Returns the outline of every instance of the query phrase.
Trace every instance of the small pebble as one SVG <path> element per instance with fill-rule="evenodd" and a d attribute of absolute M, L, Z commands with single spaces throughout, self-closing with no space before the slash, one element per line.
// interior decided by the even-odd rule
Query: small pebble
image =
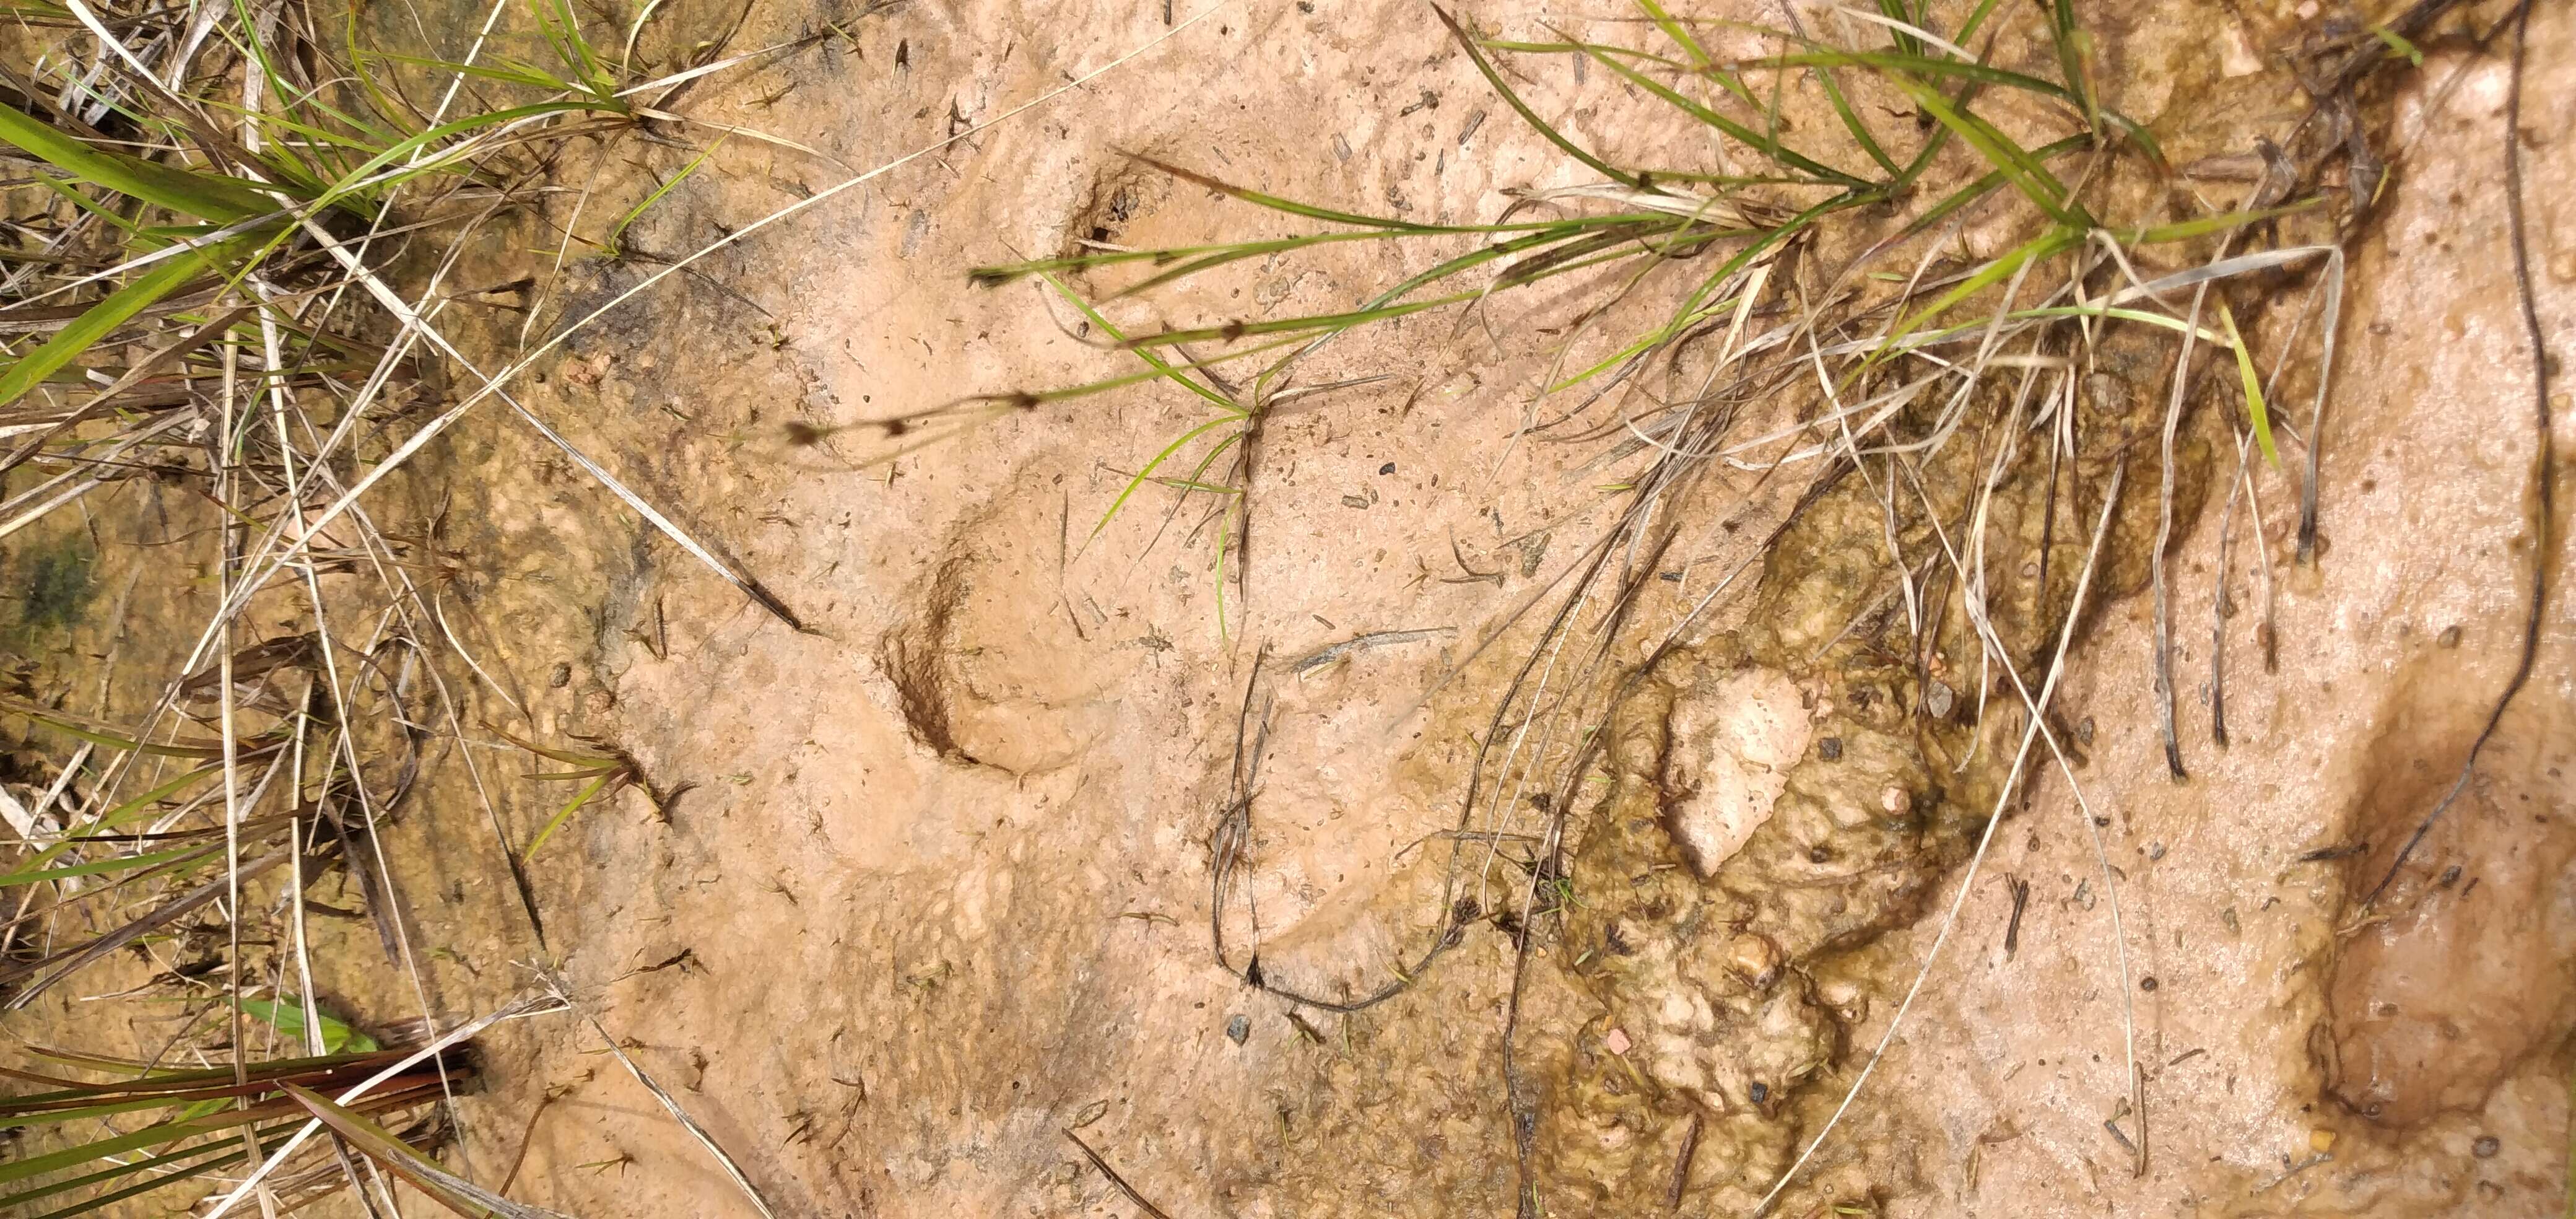
<path fill-rule="evenodd" d="M 1226 1034 L 1229 1039 L 1239 1046 L 1246 1042 L 1250 1029 L 1250 1023 L 1247 1017 L 1239 1014 L 1231 1017 L 1226 1027 Z"/>
<path fill-rule="evenodd" d="M 2313 1153 L 2322 1154 L 2329 1152 L 2337 1139 L 2337 1133 L 2332 1129 L 2320 1127 L 2312 1129 L 2309 1138 L 2309 1144 Z"/>
<path fill-rule="evenodd" d="M 1843 752 L 1843 743 L 1841 737 L 1826 737 L 1819 742 L 1818 747 L 1819 756 L 1824 760 L 1829 761 L 1839 760 Z"/>
<path fill-rule="evenodd" d="M 2473 1142 L 2472 1149 L 2474 1156 L 2482 1159 L 2495 1157 L 2500 1150 L 2500 1140 L 2494 1135 L 2482 1135 Z"/>
<path fill-rule="evenodd" d="M 1955 707 L 1957 696 L 1949 685 L 1937 678 L 1929 683 L 1926 693 L 1925 708 L 1934 719 L 1947 719 Z"/>
<path fill-rule="evenodd" d="M 1397 472 L 1397 466 L 1395 462 L 1390 461 L 1383 464 L 1377 472 L 1381 475 L 1391 475 Z"/>
<path fill-rule="evenodd" d="M 1766 987 L 1777 978 L 1780 966 L 1779 953 L 1766 937 L 1754 934 L 1742 934 L 1730 943 L 1728 961 L 1734 970 L 1756 986 Z"/>
<path fill-rule="evenodd" d="M 1769 1090 L 1766 1084 L 1756 1080 L 1750 1086 L 1749 1093 L 1751 1101 L 1757 1105 L 1766 1103 L 1769 1097 Z"/>
<path fill-rule="evenodd" d="M 2154 992 L 2159 988 L 2159 981 L 2153 976 L 2146 976 L 2140 982 L 2141 991 Z"/>
<path fill-rule="evenodd" d="M 1882 791 L 1881 800 L 1884 811 L 1891 815 L 1899 815 L 1905 813 L 1911 806 L 1911 796 L 1901 787 L 1891 785 Z"/>
<path fill-rule="evenodd" d="M 2462 631 L 2458 625 L 2452 625 L 2441 631 L 2437 637 L 2437 645 L 2442 648 L 2449 649 L 2455 648 L 2461 643 Z"/>
<path fill-rule="evenodd" d="M 1612 1027 L 1604 1037 L 1604 1045 L 1612 1054 L 1625 1055 L 1632 1046 L 1632 1042 L 1622 1028 Z"/>

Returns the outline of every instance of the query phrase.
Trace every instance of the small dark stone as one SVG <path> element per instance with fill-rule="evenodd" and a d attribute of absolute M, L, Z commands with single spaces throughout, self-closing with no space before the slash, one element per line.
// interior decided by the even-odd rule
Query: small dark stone
<path fill-rule="evenodd" d="M 2500 1150 L 2500 1140 L 2494 1135 L 2482 1135 L 2473 1142 L 2472 1149 L 2474 1156 L 2482 1159 L 2495 1157 Z"/>
<path fill-rule="evenodd" d="M 2462 638 L 2462 629 L 2457 625 L 2452 625 L 2441 631 L 2437 637 L 2437 646 L 2446 649 L 2456 648 L 2460 643 Z"/>
<path fill-rule="evenodd" d="M 2141 979 L 2140 986 L 2143 991 L 2150 992 L 2156 991 L 2159 986 L 2158 980 L 2152 976 L 2148 976 Z"/>
<path fill-rule="evenodd" d="M 1751 1101 L 1756 1104 L 1762 1104 L 1767 1102 L 1769 1095 L 1769 1090 L 1766 1084 L 1756 1080 L 1750 1086 L 1749 1093 Z"/>
<path fill-rule="evenodd" d="M 1839 760 L 1843 753 L 1843 741 L 1839 736 L 1823 738 L 1818 745 L 1818 753 L 1823 760 L 1830 761 Z"/>
<path fill-rule="evenodd" d="M 1226 1037 L 1239 1046 L 1245 1043 L 1249 1035 L 1250 1023 L 1247 1017 L 1239 1014 L 1231 1017 L 1226 1027 Z"/>
<path fill-rule="evenodd" d="M 1381 475 L 1391 475 L 1397 472 L 1397 466 L 1395 462 L 1390 461 L 1383 464 L 1377 472 Z"/>
<path fill-rule="evenodd" d="M 566 687 L 569 683 L 571 675 L 571 669 L 569 664 L 565 662 L 558 662 L 553 667 L 548 680 L 550 687 L 558 689 Z"/>

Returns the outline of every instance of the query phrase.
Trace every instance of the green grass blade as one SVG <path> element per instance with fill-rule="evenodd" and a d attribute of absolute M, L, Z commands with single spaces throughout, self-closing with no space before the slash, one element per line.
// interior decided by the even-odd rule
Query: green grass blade
<path fill-rule="evenodd" d="M 220 852 L 220 846 L 200 844 L 151 852 L 119 856 L 75 865 L 23 869 L 0 875 L 0 887 L 34 884 L 80 876 L 97 875 L 150 867 L 195 856 L 205 856 Z"/>
<path fill-rule="evenodd" d="M 668 180 L 660 185 L 618 219 L 602 243 L 612 258 L 619 257 L 623 232 L 648 209 L 697 172 L 718 149 L 730 133 L 720 136 Z"/>
<path fill-rule="evenodd" d="M 475 79 L 523 87 L 547 93 L 577 93 L 582 91 L 577 83 L 515 61 L 469 64 L 413 55 L 379 51 L 364 51 L 359 54 L 358 61 L 364 64 L 390 63 L 428 69 L 441 74 L 455 74 Z M 359 73 L 364 78 L 371 73 Z"/>
<path fill-rule="evenodd" d="M 1137 371 L 1047 390 L 976 394 L 952 400 L 940 409 L 951 410 L 972 403 L 981 403 L 991 407 L 1027 408 L 1046 403 L 1069 401 L 1163 379 L 1166 374 L 1149 367 Z M 1305 340 L 1289 337 L 1271 339 L 1264 342 L 1175 365 L 1176 368 L 1196 368 L 1243 361 L 1284 348 L 1296 346 Z"/>
<path fill-rule="evenodd" d="M 1187 431 L 1168 444 L 1129 480 L 1095 526 L 1091 536 L 1096 537 L 1123 508 L 1136 490 L 1152 479 L 1154 471 L 1187 445 L 1209 431 L 1224 425 L 1243 422 L 1248 416 L 1238 414 L 1209 420 Z"/>
<path fill-rule="evenodd" d="M 1248 336 L 1299 333 L 1318 330 L 1344 330 L 1355 326 L 1402 317 L 1473 299 L 1486 294 L 1477 289 L 1401 304 L 1329 314 L 1321 314 L 1253 322 L 1237 321 L 1218 326 L 1170 330 L 1127 340 L 1130 347 L 1165 346 L 1192 342 L 1229 341 Z"/>
<path fill-rule="evenodd" d="M 1178 264 L 1116 292 L 1113 297 L 1134 296 L 1171 281 L 1242 259 L 1295 251 L 1309 246 L 1357 241 L 1385 241 L 1417 236 L 1453 234 L 1494 235 L 1519 234 L 1526 241 L 1542 242 L 1580 231 L 1627 225 L 1671 223 L 1670 215 L 1658 212 L 1630 212 L 1533 222 L 1511 222 L 1489 225 L 1427 226 L 1413 230 L 1313 233 L 1263 240 L 1145 250 L 1104 251 L 974 268 L 969 273 L 970 282 L 979 287 L 996 287 L 1037 274 L 1092 270 L 1131 263 Z M 1671 175 L 1677 181 L 1688 175 Z"/>
<path fill-rule="evenodd" d="M 78 1207 L 47 1212 L 54 1217 L 88 1213 L 146 1189 L 179 1182 L 226 1167 L 248 1154 L 236 1140 L 218 1143 L 204 1144 L 129 1162 L 0 1197 L 0 1212 L 7 1212 L 42 1198 L 139 1175 L 148 1179 L 143 1187 L 90 1198 Z M 284 1131 L 283 1125 L 259 1132 L 265 1135 Z M 158 1172 L 163 1169 L 175 1169 L 164 1176 Z M 191 1165 L 186 1162 L 201 1159 L 205 1162 Z"/>
<path fill-rule="evenodd" d="M 1904 171 L 1892 160 L 1848 102 L 1839 86 L 1832 68 L 1818 68 L 1817 76 L 1838 116 L 1869 157 L 1890 175 L 1891 180 L 1902 176 Z M 1893 4 L 1897 0 L 1883 0 L 1883 3 Z"/>
<path fill-rule="evenodd" d="M 2044 79 L 1984 64 L 1947 57 L 1883 51 L 1853 51 L 1823 48 L 1777 55 L 1757 61 L 1761 66 L 1782 68 L 1799 67 L 1859 67 L 1886 74 L 1975 81 L 1981 84 L 2008 87 L 2071 102 L 2076 100 L 2070 90 Z"/>
<path fill-rule="evenodd" d="M 1635 0 L 1637 7 L 1649 16 L 1663 33 L 1683 49 L 1700 68 L 1709 69 L 1714 67 L 1713 59 L 1683 24 L 1674 18 L 1655 0 Z"/>
<path fill-rule="evenodd" d="M 222 175 L 181 170 L 109 150 L 93 148 L 14 107 L 0 103 L 0 139 L 58 169 L 99 186 L 165 209 L 219 223 L 232 223 L 278 210 L 275 203 L 251 184 Z"/>
<path fill-rule="evenodd" d="M 407 172 L 380 184 L 366 181 L 373 174 L 410 156 L 415 150 L 453 136 L 547 114 L 593 112 L 610 109 L 623 114 L 622 107 L 610 107 L 594 101 L 560 101 L 533 104 L 471 116 L 415 134 L 387 148 L 347 173 L 317 200 L 324 205 L 363 191 L 385 188 L 440 168 L 440 158 L 434 156 L 408 168 Z"/>
<path fill-rule="evenodd" d="M 1338 224 L 1416 232 L 1458 231 L 1460 226 L 1429 225 L 1392 218 L 1346 212 L 1298 202 L 1233 184 L 1148 155 L 1130 154 L 1132 158 L 1179 179 L 1264 208 Z"/>
<path fill-rule="evenodd" d="M 1953 107 L 1949 99 L 1932 87 L 1900 76 L 1890 76 L 1889 81 L 1908 94 L 1916 104 L 1985 157 L 2006 179 L 2061 226 L 2091 228 L 2092 219 L 2069 198 L 2065 186 L 2027 151 L 1968 110 Z"/>
<path fill-rule="evenodd" d="M 580 30 L 579 17 L 568 0 L 553 0 L 550 6 L 537 9 L 539 19 L 550 41 L 554 42 L 565 61 L 592 92 L 603 95 L 613 94 L 615 81 Z"/>
<path fill-rule="evenodd" d="M 1267 242 L 1248 242 L 1231 249 L 1191 258 L 1114 293 L 1113 299 L 1140 295 L 1168 283 L 1195 275 L 1222 265 L 1272 253 L 1283 253 L 1323 244 L 1354 240 L 1388 240 L 1405 235 L 1373 231 L 1368 232 L 1310 235 Z"/>
<path fill-rule="evenodd" d="M 1969 43 L 1998 5 L 1998 0 L 1980 0 L 1978 6 L 1962 24 L 1958 32 L 1950 41 L 1964 47 Z"/>
<path fill-rule="evenodd" d="M 1178 384 L 1227 413 L 1241 415 L 1241 408 L 1221 393 L 1186 376 L 1154 352 L 1141 347 L 1129 348 L 1159 375 Z M 1127 336 L 1104 316 L 1053 276 L 1041 273 L 1040 278 L 1045 284 L 1078 310 L 1114 342 L 1126 344 Z"/>
<path fill-rule="evenodd" d="M 214 261 L 213 255 L 240 250 L 242 242 L 237 238 L 164 258 L 84 312 L 45 342 L 0 372 L 0 407 L 13 403 L 147 308 L 202 274 Z"/>
<path fill-rule="evenodd" d="M 236 999 L 237 1004 L 243 1012 L 270 1025 L 285 1039 L 299 1047 L 306 1045 L 306 1005 L 303 1000 L 290 998 L 286 1001 Z M 380 1045 L 371 1037 L 315 1005 L 312 1010 L 317 1019 L 325 1054 L 368 1053 L 381 1049 Z"/>
<path fill-rule="evenodd" d="M 2097 302 L 2083 305 L 2030 307 L 2015 310 L 2004 315 L 2005 320 L 2029 320 L 2063 318 L 2101 318 L 2127 321 L 2153 326 L 2182 334 L 2195 332 L 2184 320 L 2157 312 Z M 1994 319 L 1989 317 L 1933 330 L 1917 332 L 1895 349 L 1909 351 L 1964 337 L 1986 328 Z M 2196 332 L 2199 341 L 2225 347 L 2228 341 L 2224 335 L 2203 325 Z"/>
<path fill-rule="evenodd" d="M 1991 192 L 2006 181 L 2005 175 L 1999 170 L 1991 171 L 1949 195 L 1909 223 L 1902 237 L 1912 237 L 1930 228 L 1952 213 Z M 2077 134 L 2034 150 L 2032 155 L 2044 160 L 2089 146 L 2092 138 L 2085 134 Z"/>
<path fill-rule="evenodd" d="M 0 1185 L 92 1163 L 106 1157 L 195 1136 L 219 1127 L 167 1122 L 144 1127 L 135 1131 L 5 1163 L 0 1163 Z"/>
<path fill-rule="evenodd" d="M 2313 198 L 2295 203 L 2270 208 L 2241 210 L 2169 224 L 2114 231 L 2114 238 L 2125 245 L 2160 244 L 2191 239 L 2242 227 L 2278 217 L 2305 211 L 2323 205 L 2323 198 Z"/>
<path fill-rule="evenodd" d="M 1218 458 L 1235 447 L 1245 436 L 1239 431 L 1227 436 L 1211 447 L 1187 478 L 1167 478 L 1162 480 L 1165 485 L 1192 490 L 1199 490 L 1222 495 L 1236 495 L 1242 493 L 1239 488 L 1205 481 L 1207 472 Z"/>
<path fill-rule="evenodd" d="M 1724 116 L 1629 67 L 1588 44 L 1581 44 L 1587 55 L 1635 85 L 1674 106 L 1698 121 L 1722 131 L 1748 146 L 1761 151 L 1781 162 L 1835 184 L 1855 188 L 1865 188 L 1874 185 L 1866 180 L 1824 164 L 1779 144 L 1776 140 Z"/>
<path fill-rule="evenodd" d="M 145 226 L 94 200 L 74 185 L 80 180 L 73 178 L 58 178 L 39 172 L 32 175 L 33 179 L 88 215 L 135 238 L 149 239 L 157 234 L 154 227 Z"/>
<path fill-rule="evenodd" d="M 522 856 L 523 860 L 531 860 L 555 832 L 618 775 L 612 773 L 599 776 L 583 788 L 545 823 Z"/>
<path fill-rule="evenodd" d="M 1477 42 L 1447 10 L 1435 4 L 1432 10 L 1456 39 L 1471 61 L 1489 84 L 1522 119 L 1567 154 L 1610 179 L 1642 188 L 1648 185 L 1633 174 L 1613 167 L 1545 122 L 1505 81 L 1479 48 Z"/>
<path fill-rule="evenodd" d="M 1969 297 L 2008 278 L 2027 263 L 2055 255 L 2079 244 L 2084 240 L 2084 230 L 2061 226 L 2047 231 L 1991 262 L 1894 328 L 1872 356 L 1873 360 L 1893 350 L 1909 335 Z"/>
<path fill-rule="evenodd" d="M 2084 67 L 2084 50 L 2090 41 L 2077 24 L 2072 0 L 2054 0 L 2051 9 L 2050 33 L 2058 58 L 2065 87 L 2080 101 L 2089 129 L 2099 131 L 2100 115 Z"/>
<path fill-rule="evenodd" d="M 1878 9 L 1882 15 L 1906 25 L 1920 25 L 1916 14 L 1908 13 L 1901 0 L 1878 0 Z M 1896 45 L 1904 52 L 1910 54 L 1921 54 L 1924 44 L 1910 32 L 1901 28 L 1891 28 L 1890 33 Z"/>
<path fill-rule="evenodd" d="M 2268 418 L 2268 411 L 2257 370 L 2228 305 L 2222 301 L 2219 305 L 2219 314 L 2229 343 L 2233 349 L 2253 431 L 2265 460 L 2277 470 L 2280 466 L 2280 460 L 2274 442 Z"/>
<path fill-rule="evenodd" d="M 149 806 L 167 799 L 189 786 L 222 773 L 222 765 L 218 763 L 189 771 L 111 809 L 83 825 L 73 836 L 85 837 L 122 827 L 137 819 Z"/>
<path fill-rule="evenodd" d="M 2406 59 L 2412 67 L 2421 68 L 2424 63 L 2424 55 L 2416 45 L 2384 24 L 2371 27 L 2371 31 L 2390 51 L 2390 57 Z"/>

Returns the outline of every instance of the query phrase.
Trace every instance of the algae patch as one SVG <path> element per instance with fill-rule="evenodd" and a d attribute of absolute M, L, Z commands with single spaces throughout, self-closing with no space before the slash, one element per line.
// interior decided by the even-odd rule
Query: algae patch
<path fill-rule="evenodd" d="M 48 629 L 67 629 L 81 623 L 96 592 L 95 553 L 80 539 L 69 539 L 37 551 L 19 564 L 13 564 L 15 612 L 8 633 L 23 637 Z"/>

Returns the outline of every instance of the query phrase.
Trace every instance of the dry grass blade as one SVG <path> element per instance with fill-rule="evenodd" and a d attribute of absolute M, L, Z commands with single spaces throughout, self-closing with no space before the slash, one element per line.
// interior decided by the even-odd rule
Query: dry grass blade
<path fill-rule="evenodd" d="M 1114 1169 L 1103 1156 L 1071 1129 L 1064 1129 L 1060 1132 L 1081 1151 L 1089 1163 L 1115 1188 L 1150 1219 L 1169 1219 L 1167 1213 L 1143 1196 Z"/>
<path fill-rule="evenodd" d="M 449 1210 L 472 1219 L 561 1219 L 560 1213 L 512 1202 L 448 1171 L 363 1116 L 307 1088 L 289 1083 L 282 1090 L 358 1152 L 400 1177 Z"/>
<path fill-rule="evenodd" d="M 643 1070 L 597 1019 L 583 1010 L 581 1016 L 602 1043 L 639 1084 L 646 1088 L 670 1115 L 710 1157 L 763 1219 L 775 1219 L 775 1212 L 742 1170 L 736 1160 L 681 1106 L 671 1094 Z M 560 977 L 549 973 L 544 977 L 553 997 L 567 1009 L 582 1010 L 570 998 Z"/>
<path fill-rule="evenodd" d="M 501 1023 L 570 1010 L 566 1003 L 551 993 L 529 995 L 452 1029 L 329 1099 L 343 1107 L 359 1102 L 389 1082 Z M 308 1139 L 325 1128 L 320 1118 L 312 1118 L 301 1123 L 291 1135 L 230 1190 L 204 1209 L 204 1219 L 221 1219 L 242 1205 L 244 1199 L 259 1196 L 262 1183 L 280 1168 Z M 392 1051 L 383 1056 L 391 1057 L 402 1052 Z"/>

